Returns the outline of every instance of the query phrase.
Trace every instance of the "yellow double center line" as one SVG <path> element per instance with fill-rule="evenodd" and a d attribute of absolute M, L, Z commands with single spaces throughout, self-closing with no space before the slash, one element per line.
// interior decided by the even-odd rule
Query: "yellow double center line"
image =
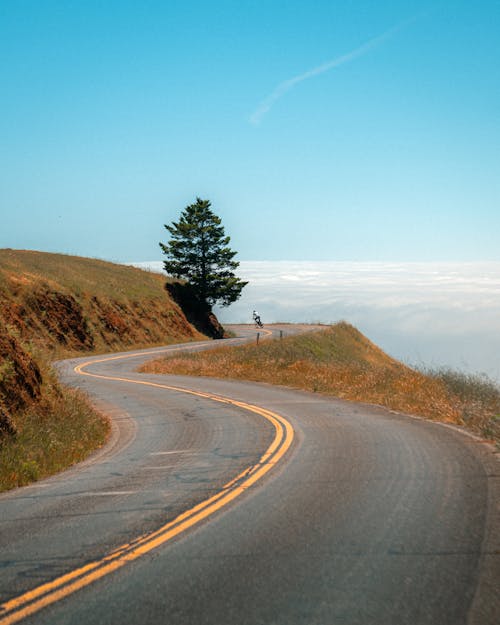
<path fill-rule="evenodd" d="M 102 558 L 89 563 L 8 601 L 0 606 L 0 625 L 10 625 L 79 590 L 133 561 L 170 540 L 213 514 L 234 500 L 264 476 L 285 454 L 290 447 L 294 434 L 291 424 L 283 417 L 273 412 L 254 405 L 220 396 L 147 381 L 95 374 L 84 370 L 88 365 L 132 357 L 136 354 L 127 354 L 86 362 L 75 367 L 75 373 L 101 379 L 125 382 L 180 392 L 235 406 L 255 413 L 265 418 L 273 424 L 275 431 L 274 439 L 256 464 L 251 465 L 222 487 L 219 492 L 178 516 L 155 531 L 122 545 Z"/>

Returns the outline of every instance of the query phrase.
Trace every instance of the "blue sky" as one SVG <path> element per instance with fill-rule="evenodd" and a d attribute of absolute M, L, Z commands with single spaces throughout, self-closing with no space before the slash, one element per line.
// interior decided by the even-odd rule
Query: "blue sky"
<path fill-rule="evenodd" d="M 240 260 L 454 261 L 500 260 L 500 1 L 458 2 L 253 1 L 159 2 L 45 1 L 2 0 L 0 7 L 0 247 L 30 248 L 124 261 L 161 260 L 158 242 L 168 236 L 162 225 L 176 219 L 183 208 L 198 196 L 210 199 L 215 212 L 221 216 Z"/>

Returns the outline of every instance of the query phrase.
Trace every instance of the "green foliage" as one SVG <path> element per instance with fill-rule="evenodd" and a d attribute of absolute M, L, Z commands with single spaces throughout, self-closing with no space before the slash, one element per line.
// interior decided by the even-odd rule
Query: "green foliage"
<path fill-rule="evenodd" d="M 237 253 L 229 248 L 230 237 L 225 235 L 220 218 L 213 213 L 210 201 L 197 198 L 196 203 L 188 206 L 181 214 L 179 221 L 165 226 L 172 237 L 167 244 L 160 243 L 160 247 L 167 258 L 164 262 L 164 267 L 169 275 L 186 280 L 190 285 L 198 299 L 210 307 L 217 302 L 224 306 L 228 306 L 239 298 L 242 290 L 247 283 L 237 278 L 234 272 L 240 264 L 233 258 Z"/>

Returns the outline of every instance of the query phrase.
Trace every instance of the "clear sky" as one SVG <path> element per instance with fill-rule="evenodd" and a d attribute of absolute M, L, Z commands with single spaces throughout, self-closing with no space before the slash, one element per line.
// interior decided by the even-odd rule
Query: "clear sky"
<path fill-rule="evenodd" d="M 471 2 L 290 0 L 130 1 L 1 0 L 0 9 L 0 247 L 30 248 L 126 261 L 162 259 L 158 241 L 168 238 L 162 224 L 172 222 L 197 196 L 211 200 L 214 211 L 221 216 L 240 260 L 461 261 L 500 260 L 500 1 Z"/>

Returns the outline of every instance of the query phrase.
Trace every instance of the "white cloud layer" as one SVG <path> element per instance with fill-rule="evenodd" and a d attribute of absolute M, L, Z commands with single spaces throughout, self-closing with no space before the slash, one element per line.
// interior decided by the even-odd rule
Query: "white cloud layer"
<path fill-rule="evenodd" d="M 343 319 L 351 323 L 390 354 L 410 364 L 429 366 L 447 366 L 473 372 L 483 372 L 500 382 L 500 263 L 402 263 L 255 261 L 241 261 L 238 276 L 249 282 L 240 299 L 228 308 L 215 311 L 223 323 L 250 323 L 252 309 L 258 309 L 264 322 L 317 322 L 330 323 Z M 137 264 L 161 272 L 162 262 Z"/>

